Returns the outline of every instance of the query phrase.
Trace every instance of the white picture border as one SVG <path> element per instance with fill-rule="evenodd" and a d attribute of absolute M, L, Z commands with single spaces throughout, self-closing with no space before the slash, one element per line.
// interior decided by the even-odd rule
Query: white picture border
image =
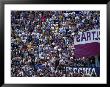
<path fill-rule="evenodd" d="M 4 7 L 4 30 L 5 43 L 4 50 L 4 80 L 5 84 L 100 84 L 106 84 L 107 82 L 107 59 L 106 40 L 107 36 L 106 15 L 106 4 L 52 4 L 54 5 L 50 4 L 5 4 Z M 11 42 L 11 10 L 74 10 L 100 10 L 100 77 L 11 77 L 11 50 L 10 52 L 11 46 L 10 44 Z"/>

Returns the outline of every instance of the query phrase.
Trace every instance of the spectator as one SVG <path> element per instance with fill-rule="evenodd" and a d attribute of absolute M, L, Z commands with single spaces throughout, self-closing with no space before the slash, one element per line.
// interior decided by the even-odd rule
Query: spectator
<path fill-rule="evenodd" d="M 74 47 L 74 36 L 78 34 L 79 32 L 83 32 L 94 29 L 100 29 L 100 12 L 98 11 L 11 11 L 11 60 L 11 76 L 16 77 L 65 77 L 75 77 L 86 76 L 88 75 L 83 75 L 80 73 L 74 73 L 66 71 L 65 67 L 87 67 L 92 66 L 90 67 L 95 67 L 95 57 L 90 57 L 84 58 L 86 57 L 80 58 L 75 58 L 74 53 L 75 48 Z M 96 74 L 92 75 L 95 76 L 95 75 Z"/>

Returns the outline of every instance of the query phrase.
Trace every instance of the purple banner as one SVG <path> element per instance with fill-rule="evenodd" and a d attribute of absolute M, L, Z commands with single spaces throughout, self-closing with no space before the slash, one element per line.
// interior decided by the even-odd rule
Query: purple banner
<path fill-rule="evenodd" d="M 75 57 L 85 57 L 94 56 L 100 54 L 100 43 L 94 42 L 90 43 L 84 44 L 75 45 Z"/>

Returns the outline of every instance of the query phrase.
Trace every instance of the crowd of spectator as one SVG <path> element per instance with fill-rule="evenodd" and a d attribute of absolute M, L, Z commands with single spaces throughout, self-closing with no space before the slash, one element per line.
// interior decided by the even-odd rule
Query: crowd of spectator
<path fill-rule="evenodd" d="M 95 65 L 95 58 L 94 56 L 90 57 L 75 58 L 74 53 L 75 48 L 74 47 L 74 36 L 78 34 L 79 32 L 83 32 L 94 29 L 100 29 L 100 11 L 11 11 L 11 76 L 16 77 L 70 77 L 87 76 L 87 75 L 69 72 L 65 71 L 65 67 L 94 67 Z"/>

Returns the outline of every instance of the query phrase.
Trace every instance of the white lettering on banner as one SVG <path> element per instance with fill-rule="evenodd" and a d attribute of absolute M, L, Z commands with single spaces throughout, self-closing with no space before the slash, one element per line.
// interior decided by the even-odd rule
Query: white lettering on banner
<path fill-rule="evenodd" d="M 79 73 L 92 75 L 94 74 L 97 75 L 95 68 L 76 68 L 70 67 L 66 67 L 66 71 L 70 71 L 74 73 Z"/>
<path fill-rule="evenodd" d="M 100 43 L 100 30 L 99 29 L 95 29 L 93 30 L 88 31 L 84 32 L 81 32 L 77 35 L 74 37 L 74 44 L 76 45 L 80 44 L 84 44 L 89 43 L 96 42 Z"/>

